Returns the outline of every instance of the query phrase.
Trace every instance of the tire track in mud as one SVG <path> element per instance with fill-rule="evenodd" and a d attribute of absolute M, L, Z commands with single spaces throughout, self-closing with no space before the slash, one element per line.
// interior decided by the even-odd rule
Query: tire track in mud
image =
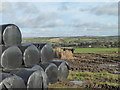
<path fill-rule="evenodd" d="M 85 54 L 74 54 L 74 58 L 75 57 L 77 58 L 73 60 L 74 59 L 70 60 L 64 60 L 66 61 L 70 64 L 70 68 L 72 71 L 76 70 L 82 72 L 86 71 L 93 72 L 104 72 L 115 73 L 115 71 L 119 71 L 119 62 L 120 64 L 119 59 L 119 57 L 111 57 L 111 55 L 107 54 L 108 55 L 104 54 L 99 54 L 87 53 Z"/>

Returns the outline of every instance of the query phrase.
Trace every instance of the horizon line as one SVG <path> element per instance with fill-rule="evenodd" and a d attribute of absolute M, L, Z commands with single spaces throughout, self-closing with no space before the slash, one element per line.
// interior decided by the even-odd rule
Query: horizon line
<path fill-rule="evenodd" d="M 33 37 L 21 37 L 24 38 L 54 38 L 65 37 L 63 38 L 68 37 L 70 38 L 71 37 L 71 38 L 74 37 L 120 37 L 120 35 L 116 35 L 104 36 L 94 36 L 88 35 L 84 35 L 82 36 L 45 36 Z"/>

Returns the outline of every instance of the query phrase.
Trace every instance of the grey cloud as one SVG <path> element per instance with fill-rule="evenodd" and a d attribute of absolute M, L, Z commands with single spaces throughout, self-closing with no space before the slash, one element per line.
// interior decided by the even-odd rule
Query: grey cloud
<path fill-rule="evenodd" d="M 46 23 L 43 27 L 46 27 L 44 28 L 48 27 L 51 28 L 49 27 L 54 27 L 65 26 L 65 24 L 63 20 L 56 19 L 51 21 L 50 21 Z"/>
<path fill-rule="evenodd" d="M 18 2 L 20 3 L 16 3 L 16 6 L 18 7 L 16 7 L 19 11 L 20 9 L 24 12 L 22 13 L 33 14 L 38 14 L 36 13 L 40 12 L 40 8 L 39 10 L 33 3 L 27 2 Z"/>
<path fill-rule="evenodd" d="M 40 13 L 36 16 L 33 15 L 33 16 L 30 14 L 29 13 L 26 17 L 25 15 L 25 19 L 24 17 L 19 18 L 21 17 L 15 19 L 16 24 L 20 25 L 21 27 L 32 28 L 38 28 L 42 27 L 46 25 L 47 22 L 48 24 L 50 20 L 51 21 L 55 19 L 57 17 L 56 14 L 51 12 L 52 13 Z"/>
<path fill-rule="evenodd" d="M 43 36 L 47 36 L 45 37 L 50 36 L 73 36 L 86 35 L 90 35 L 94 36 L 101 35 L 109 35 L 107 36 L 112 35 L 117 35 L 118 31 L 117 33 L 118 28 L 117 30 L 117 24 L 115 24 L 105 23 L 105 24 L 94 22 L 90 23 L 92 22 L 84 22 L 86 23 L 81 23 L 77 24 L 77 27 L 76 24 L 68 24 L 65 26 L 72 27 L 65 30 L 64 28 L 64 30 L 60 30 L 56 28 L 52 27 L 44 27 L 34 28 L 30 28 L 33 30 L 23 32 L 23 36 L 31 36 L 35 37 L 38 36 L 36 37 Z"/>
<path fill-rule="evenodd" d="M 67 5 L 63 5 L 59 7 L 58 10 L 63 11 L 67 11 L 69 9 Z"/>
<path fill-rule="evenodd" d="M 112 15 L 117 16 L 118 14 L 118 8 L 117 4 L 113 4 L 109 5 L 105 5 L 97 7 L 92 9 L 91 12 L 95 13 L 97 15 Z"/>
<path fill-rule="evenodd" d="M 1 2 L 0 5 L 0 13 L 3 11 L 2 4 Z"/>
<path fill-rule="evenodd" d="M 120 19 L 119 21 L 120 17 L 120 1 L 118 4 L 118 23 L 120 26 Z"/>
<path fill-rule="evenodd" d="M 56 12 L 48 12 L 44 13 L 46 12 L 41 12 L 40 9 L 36 8 L 37 7 L 33 4 L 28 2 L 20 2 L 18 3 L 14 2 L 15 6 L 13 6 L 13 2 L 11 3 L 3 3 L 2 7 L 6 8 L 5 9 L 3 13 L 2 11 L 3 16 L 2 19 L 3 22 L 12 23 L 14 23 L 18 25 L 23 28 L 25 27 L 26 28 L 38 28 L 43 26 L 50 21 L 55 20 L 53 19 L 57 18 L 57 16 Z M 20 14 L 20 15 L 18 14 L 19 12 Z M 19 10 L 17 11 L 14 10 Z"/>
<path fill-rule="evenodd" d="M 17 11 L 25 13 L 30 14 L 28 13 L 33 14 L 35 14 L 39 12 L 39 10 L 33 3 L 25 2 L 5 2 L 1 4 L 3 5 L 1 6 L 0 7 L 0 12 L 2 9 L 3 12 L 2 13 L 6 12 L 4 13 L 14 12 L 14 10 L 19 10 Z M 14 3 L 15 5 L 12 4 Z"/>
<path fill-rule="evenodd" d="M 108 36 L 112 35 L 110 36 L 114 35 L 118 35 L 118 25 L 116 24 L 110 23 L 112 24 L 108 23 L 103 23 L 105 24 L 101 23 L 95 22 L 97 23 L 93 22 L 94 23 L 88 22 L 90 23 L 85 23 L 78 25 L 77 24 L 77 28 L 75 24 L 74 28 L 75 26 L 74 30 L 76 34 L 79 33 L 81 33 L 85 35 L 99 36 L 103 35 L 106 36 L 107 35 Z"/>
<path fill-rule="evenodd" d="M 8 11 L 8 13 L 12 11 L 13 10 L 13 6 L 11 4 L 3 2 L 3 3 L 0 4 L 0 13 L 7 13 Z"/>
<path fill-rule="evenodd" d="M 82 23 L 73 23 L 69 26 L 71 26 L 75 28 L 82 29 L 80 28 L 85 29 L 86 27 L 86 31 L 90 30 L 93 31 L 91 30 L 102 31 L 106 30 L 110 31 L 112 31 L 116 30 L 114 31 L 118 30 L 118 26 L 116 22 L 116 24 L 114 23 L 106 23 L 92 22 L 86 22 Z"/>
<path fill-rule="evenodd" d="M 80 11 L 84 11 L 82 12 L 87 11 L 94 14 L 99 16 L 100 15 L 108 15 L 117 16 L 118 14 L 118 4 L 116 3 L 111 4 L 107 3 L 109 4 L 99 5 L 95 7 L 84 9 L 80 9 Z"/>

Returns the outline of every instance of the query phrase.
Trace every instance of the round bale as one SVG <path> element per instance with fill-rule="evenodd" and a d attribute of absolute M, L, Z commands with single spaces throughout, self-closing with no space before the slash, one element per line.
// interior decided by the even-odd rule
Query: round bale
<path fill-rule="evenodd" d="M 51 45 L 49 44 L 48 44 L 44 45 L 44 46 L 41 50 L 41 63 L 44 63 L 49 62 L 50 63 L 52 61 L 53 57 L 53 49 Z"/>
<path fill-rule="evenodd" d="M 45 73 L 43 68 L 39 65 L 36 65 L 31 68 L 34 70 L 40 70 L 42 74 L 43 80 L 43 88 L 47 88 L 49 83 L 48 80 L 47 74 Z"/>
<path fill-rule="evenodd" d="M 9 89 L 18 89 L 16 88 L 20 89 L 24 88 L 25 90 L 26 87 L 24 82 L 23 79 L 18 76 L 14 75 L 13 76 L 6 78 L 0 83 L 0 88 L 4 88 L 8 90 Z"/>
<path fill-rule="evenodd" d="M 28 90 L 30 89 L 30 90 L 34 88 L 38 88 L 36 89 L 41 88 L 42 90 L 43 79 L 41 71 L 38 70 L 38 71 L 33 72 L 30 76 L 28 80 L 27 85 Z"/>
<path fill-rule="evenodd" d="M 22 53 L 20 49 L 16 46 L 11 46 L 13 47 L 10 47 L 3 52 L 1 56 L 1 65 L 3 68 L 10 69 L 14 69 L 19 68 L 22 64 Z"/>
<path fill-rule="evenodd" d="M 48 78 L 50 84 L 56 83 L 58 80 L 58 69 L 56 65 L 52 63 L 50 64 L 49 64 L 45 70 L 46 74 L 47 74 Z"/>
<path fill-rule="evenodd" d="M 69 74 L 69 67 L 67 62 L 62 60 L 53 60 L 52 62 L 57 65 L 58 69 L 58 78 L 59 80 L 63 80 L 67 79 L 67 78 Z"/>
<path fill-rule="evenodd" d="M 33 45 L 32 45 L 28 47 L 24 52 L 23 58 L 25 66 L 28 67 L 32 67 L 40 62 L 39 54 L 39 50 L 37 49 L 38 48 Z"/>
<path fill-rule="evenodd" d="M 1 44 L 10 45 L 10 46 L 13 45 L 20 45 L 22 40 L 22 36 L 20 31 L 18 27 L 16 25 L 12 24 L 8 24 L 4 25 L 1 25 L 0 28 L 0 33 L 1 31 L 0 38 L 0 42 Z"/>

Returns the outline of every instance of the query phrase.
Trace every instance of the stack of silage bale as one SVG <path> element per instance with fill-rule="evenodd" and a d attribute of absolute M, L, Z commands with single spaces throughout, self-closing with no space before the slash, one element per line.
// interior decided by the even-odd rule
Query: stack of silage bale
<path fill-rule="evenodd" d="M 21 44 L 22 38 L 21 32 L 17 26 L 13 24 L 8 24 L 6 25 L 1 25 L 0 28 L 0 89 L 4 88 L 6 89 L 21 88 L 25 88 L 29 89 L 34 88 L 40 88 L 44 89 L 48 87 L 49 84 L 51 84 L 55 83 L 60 80 L 65 80 L 67 77 L 69 73 L 69 68 L 67 62 L 66 62 L 62 60 L 53 60 L 53 49 L 51 45 L 46 43 L 37 43 L 25 44 Z"/>

